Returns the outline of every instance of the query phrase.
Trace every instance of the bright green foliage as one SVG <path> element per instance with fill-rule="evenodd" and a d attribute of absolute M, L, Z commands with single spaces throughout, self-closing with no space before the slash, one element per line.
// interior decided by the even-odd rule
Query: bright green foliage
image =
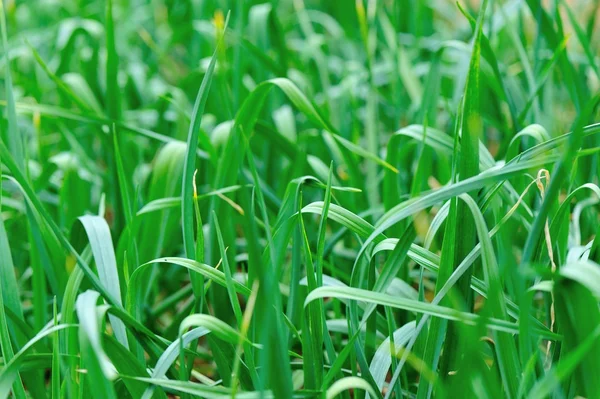
<path fill-rule="evenodd" d="M 282 0 L 111 0 L 0 1 L 0 398 L 372 398 L 600 398 L 600 122 L 599 2 L 519 0 L 449 2 L 444 0 L 346 1 Z"/>

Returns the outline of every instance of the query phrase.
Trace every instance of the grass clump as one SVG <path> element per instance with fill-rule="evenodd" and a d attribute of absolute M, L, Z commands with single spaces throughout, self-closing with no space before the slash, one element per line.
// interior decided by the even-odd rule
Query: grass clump
<path fill-rule="evenodd" d="M 597 2 L 484 1 L 453 4 L 443 1 L 167 1 L 16 2 L 1 0 L 2 53 L 0 239 L 0 398 L 317 397 L 321 398 L 600 397 L 600 307 L 599 125 L 597 107 L 599 100 Z"/>

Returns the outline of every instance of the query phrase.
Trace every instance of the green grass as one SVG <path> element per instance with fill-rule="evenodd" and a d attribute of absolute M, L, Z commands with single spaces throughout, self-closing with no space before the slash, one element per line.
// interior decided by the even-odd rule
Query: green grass
<path fill-rule="evenodd" d="M 0 398 L 256 398 L 595 398 L 600 397 L 600 186 L 600 82 L 598 1 L 442 1 L 183 0 L 27 1 L 0 0 L 0 114 Z"/>

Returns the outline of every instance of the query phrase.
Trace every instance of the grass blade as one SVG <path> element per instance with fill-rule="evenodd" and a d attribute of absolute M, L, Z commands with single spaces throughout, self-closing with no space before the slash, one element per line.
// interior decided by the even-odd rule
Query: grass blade
<path fill-rule="evenodd" d="M 89 239 L 90 245 L 96 264 L 101 283 L 116 300 L 117 304 L 122 305 L 122 300 L 121 281 L 124 281 L 123 270 L 118 268 L 109 228 L 105 220 L 98 216 L 93 216 L 88 215 L 78 218 Z M 115 318 L 109 317 L 116 336 L 120 343 L 128 348 L 128 342 L 125 327 L 121 321 Z"/>

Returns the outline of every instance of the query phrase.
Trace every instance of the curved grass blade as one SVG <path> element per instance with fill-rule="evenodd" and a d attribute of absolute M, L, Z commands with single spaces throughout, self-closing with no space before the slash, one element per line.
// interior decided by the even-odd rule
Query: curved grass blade
<path fill-rule="evenodd" d="M 98 272 L 100 281 L 116 300 L 119 305 L 122 305 L 121 281 L 124 281 L 123 271 L 118 268 L 109 228 L 104 218 L 97 216 L 86 215 L 78 218 L 87 234 Z M 120 343 L 128 348 L 128 343 L 127 336 L 124 324 L 116 318 L 109 316 L 116 336 Z"/>
<path fill-rule="evenodd" d="M 77 297 L 76 307 L 80 328 L 79 337 L 84 364 L 88 367 L 88 374 L 90 379 L 102 381 L 98 388 L 102 388 L 103 394 L 112 397 L 116 397 L 114 393 L 111 381 L 115 379 L 117 375 L 116 371 L 111 361 L 102 348 L 100 324 L 106 310 L 100 310 L 97 304 L 100 295 L 97 291 L 88 290 Z"/>
<path fill-rule="evenodd" d="M 375 392 L 369 383 L 363 379 L 359 377 L 351 376 L 353 377 L 345 377 L 334 382 L 326 392 L 326 399 L 332 399 L 337 397 L 344 391 L 353 389 L 355 393 L 357 389 L 363 390 L 375 396 Z"/>
<path fill-rule="evenodd" d="M 402 309 L 412 312 L 425 314 L 449 320 L 458 321 L 468 325 L 476 325 L 483 320 L 481 316 L 471 313 L 463 312 L 450 308 L 421 302 L 405 298 L 399 298 L 387 294 L 377 293 L 361 289 L 349 287 L 319 287 L 308 295 L 305 302 L 305 307 L 311 302 L 318 299 L 327 297 L 341 299 L 360 301 Z M 514 323 L 494 318 L 487 318 L 485 321 L 487 326 L 491 329 L 496 331 L 514 334 L 518 333 L 518 325 Z M 541 337 L 556 339 L 560 337 L 555 334 L 550 333 L 543 331 L 538 331 Z"/>
<path fill-rule="evenodd" d="M 152 372 L 151 378 L 155 378 L 157 379 L 164 378 L 170 367 L 176 360 L 178 355 L 178 351 L 181 345 L 179 340 L 183 339 L 183 346 L 185 347 L 194 341 L 211 332 L 209 330 L 203 327 L 198 327 L 186 333 L 181 337 L 171 343 L 158 360 Z M 154 391 L 154 387 L 148 387 L 143 394 L 142 399 L 151 399 Z"/>
<path fill-rule="evenodd" d="M 415 321 L 405 324 L 394 332 L 393 343 L 391 342 L 390 337 L 386 338 L 382 344 L 378 348 L 371 361 L 370 368 L 371 373 L 380 391 L 382 390 L 386 377 L 392 364 L 392 356 L 395 356 L 409 341 L 414 334 L 415 330 Z M 366 399 L 371 398 L 367 394 Z"/>

